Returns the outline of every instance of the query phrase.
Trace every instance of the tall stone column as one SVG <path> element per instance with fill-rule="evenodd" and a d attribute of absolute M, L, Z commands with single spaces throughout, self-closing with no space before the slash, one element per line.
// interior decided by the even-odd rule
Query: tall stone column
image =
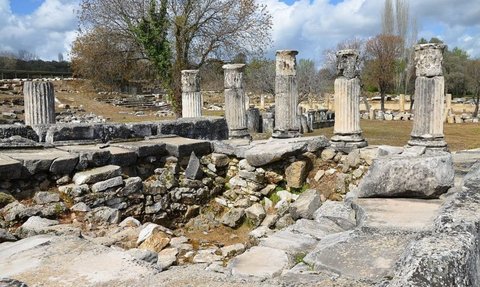
<path fill-rule="evenodd" d="M 443 129 L 444 115 L 444 104 L 445 96 L 444 91 L 445 87 L 443 73 L 443 52 L 446 46 L 442 44 L 430 43 L 417 45 L 415 47 L 416 78 L 415 85 L 415 101 L 413 129 L 411 135 L 411 140 L 407 143 L 411 146 L 424 146 L 428 148 L 447 150 L 447 145 L 444 139 Z"/>
<path fill-rule="evenodd" d="M 229 138 L 234 139 L 244 138 L 251 139 L 250 135 L 247 130 L 246 97 L 244 89 L 244 70 L 245 64 L 228 64 L 223 66 L 224 72 L 224 83 L 225 91 L 224 89 L 225 101 L 225 115 L 229 131 Z"/>
<path fill-rule="evenodd" d="M 24 83 L 23 91 L 24 95 L 25 119 L 25 125 L 54 124 L 55 122 L 55 102 L 54 87 L 51 82 L 34 82 L 30 81 Z"/>
<path fill-rule="evenodd" d="M 337 78 L 334 84 L 334 100 L 335 112 L 334 135 L 331 140 L 333 146 L 339 149 L 347 152 L 354 148 L 360 148 L 368 145 L 362 135 L 362 131 L 360 127 L 360 97 L 361 93 L 357 67 L 359 53 L 355 50 L 349 49 L 347 50 L 341 50 L 336 53 L 337 59 Z"/>
<path fill-rule="evenodd" d="M 446 94 L 445 105 L 444 122 L 446 122 L 449 115 L 452 114 L 452 106 L 451 108 L 452 100 L 452 94 Z"/>
<path fill-rule="evenodd" d="M 275 124 L 274 131 L 272 135 L 273 138 L 285 138 L 300 137 L 300 126 L 298 114 L 298 93 L 296 71 L 296 56 L 299 52 L 292 50 L 281 50 L 276 52 L 276 67 L 275 90 Z"/>
<path fill-rule="evenodd" d="M 200 90 L 200 78 L 197 70 L 181 70 L 182 79 L 181 77 L 182 89 L 182 117 L 186 118 L 197 117 L 202 117 L 202 98 Z"/>

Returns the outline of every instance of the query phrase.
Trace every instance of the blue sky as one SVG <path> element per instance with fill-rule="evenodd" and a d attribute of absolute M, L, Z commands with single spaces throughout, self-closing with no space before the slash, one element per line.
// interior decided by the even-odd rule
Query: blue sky
<path fill-rule="evenodd" d="M 276 49 L 299 49 L 299 58 L 309 58 L 322 63 L 322 54 L 325 49 L 334 48 L 340 42 L 357 37 L 366 39 L 380 33 L 380 15 L 385 0 L 256 0 L 265 5 L 273 17 L 272 37 L 274 41 L 267 55 L 273 55 Z M 31 51 L 43 59 L 55 60 L 61 52 L 68 58 L 70 47 L 77 34 L 77 13 L 79 0 L 0 0 L 0 51 L 15 52 L 21 49 Z M 417 18 L 419 25 L 418 37 L 439 37 L 451 47 L 458 46 L 470 53 L 472 57 L 480 57 L 480 4 L 474 4 L 480 0 L 410 0 L 411 15 Z"/>

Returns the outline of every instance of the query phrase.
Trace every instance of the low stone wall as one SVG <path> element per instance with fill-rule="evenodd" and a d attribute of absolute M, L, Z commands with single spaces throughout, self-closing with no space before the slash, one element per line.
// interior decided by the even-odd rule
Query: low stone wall
<path fill-rule="evenodd" d="M 224 118 L 216 117 L 204 117 L 200 118 L 184 118 L 170 121 L 146 122 L 122 124 L 118 123 L 104 124 L 68 124 L 40 125 L 32 127 L 21 125 L 0 125 L 0 140 L 14 136 L 18 136 L 39 142 L 43 142 L 56 145 L 59 144 L 78 143 L 103 142 L 136 139 L 153 136 L 162 135 L 176 135 L 187 138 L 213 140 L 223 140 L 228 138 L 228 128 Z"/>

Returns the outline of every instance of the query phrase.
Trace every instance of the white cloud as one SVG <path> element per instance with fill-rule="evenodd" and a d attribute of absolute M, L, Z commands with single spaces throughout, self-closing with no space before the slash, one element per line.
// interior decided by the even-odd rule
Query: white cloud
<path fill-rule="evenodd" d="M 313 59 L 318 62 L 322 62 L 322 52 L 328 48 L 334 48 L 339 42 L 356 37 L 367 38 L 378 34 L 381 30 L 381 14 L 384 4 L 384 0 L 345 0 L 335 5 L 326 0 L 300 0 L 289 6 L 279 0 L 259 0 L 259 2 L 266 5 L 273 17 L 273 35 L 274 44 L 268 56 L 272 57 L 275 50 L 280 49 L 294 49 L 299 50 L 299 57 Z M 458 0 L 454 2 L 450 0 L 428 0 L 416 1 L 410 0 L 410 7 L 411 15 L 416 16 L 420 27 L 419 36 L 429 39 L 434 36 L 442 39 L 451 47 L 457 46 L 468 51 L 474 57 L 480 57 L 480 32 L 480 5 L 473 4 L 471 0 Z"/>
<path fill-rule="evenodd" d="M 5 51 L 16 52 L 20 50 L 26 50 L 35 54 L 41 58 L 47 60 L 56 60 L 59 53 L 63 53 L 65 57 L 67 56 L 72 42 L 75 38 L 75 32 L 77 28 L 76 11 L 78 8 L 78 0 L 45 0 L 34 12 L 29 15 L 20 16 L 13 14 L 10 8 L 8 0 L 0 0 L 0 41 L 0 51 Z"/>

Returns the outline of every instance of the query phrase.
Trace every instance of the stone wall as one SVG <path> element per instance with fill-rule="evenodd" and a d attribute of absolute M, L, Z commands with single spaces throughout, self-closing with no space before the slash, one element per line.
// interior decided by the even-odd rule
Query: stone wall
<path fill-rule="evenodd" d="M 38 142 L 44 142 L 49 144 L 84 143 L 105 142 L 118 140 L 141 139 L 145 137 L 164 135 L 177 135 L 183 137 L 195 139 L 222 140 L 228 138 L 228 128 L 225 119 L 217 117 L 204 117 L 200 118 L 184 118 L 176 120 L 153 122 L 144 122 L 123 124 L 117 123 L 95 124 L 70 124 L 38 125 L 33 127 L 20 125 L 0 125 L 0 139 L 5 139 L 14 136 L 18 136 Z"/>

